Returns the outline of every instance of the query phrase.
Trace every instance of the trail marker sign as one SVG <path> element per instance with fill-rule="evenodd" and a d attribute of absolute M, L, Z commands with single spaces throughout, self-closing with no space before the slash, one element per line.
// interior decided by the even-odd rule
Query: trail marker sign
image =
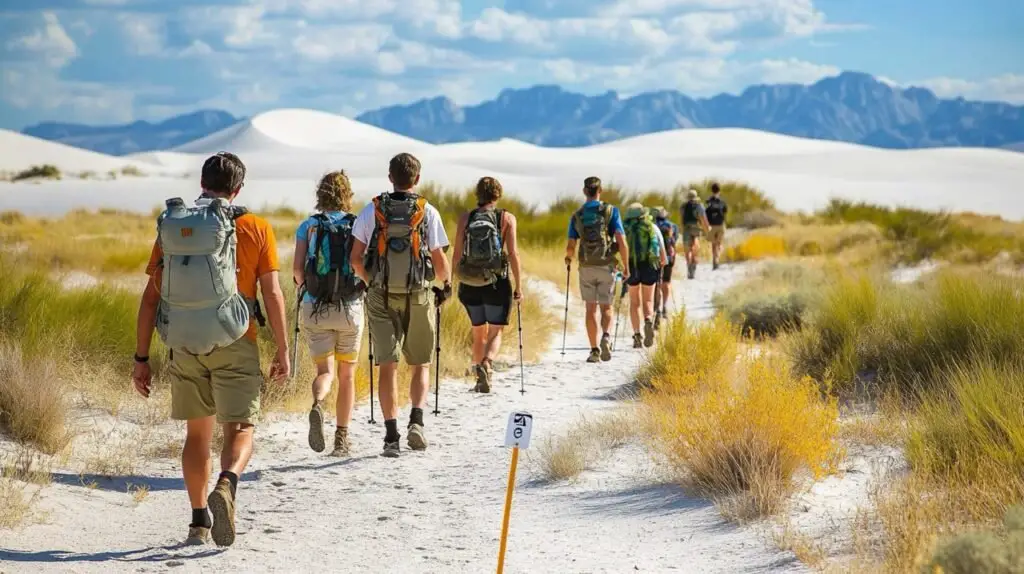
<path fill-rule="evenodd" d="M 531 414 L 524 412 L 512 412 L 509 416 L 506 433 L 505 443 L 505 447 L 526 449 L 529 447 L 532 429 L 532 422 L 533 418 Z"/>
<path fill-rule="evenodd" d="M 512 448 L 512 453 L 506 493 L 506 497 L 500 542 L 499 556 L 497 570 L 498 574 L 503 573 L 512 501 L 515 484 L 515 480 L 519 450 L 528 448 L 531 436 L 533 418 L 531 414 L 524 412 L 513 412 L 509 415 L 506 432 L 505 446 Z"/>

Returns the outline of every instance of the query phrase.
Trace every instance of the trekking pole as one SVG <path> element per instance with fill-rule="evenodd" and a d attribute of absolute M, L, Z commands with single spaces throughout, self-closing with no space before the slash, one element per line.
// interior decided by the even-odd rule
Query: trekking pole
<path fill-rule="evenodd" d="M 569 306 L 570 277 L 571 269 L 571 262 L 567 266 L 566 294 L 565 313 L 563 327 L 563 342 L 561 355 L 564 359 L 565 353 L 567 330 L 567 326 Z"/>
<path fill-rule="evenodd" d="M 435 371 L 435 407 L 433 413 L 435 416 L 439 414 L 439 382 L 441 343 L 441 307 L 438 305 L 435 312 L 436 326 L 436 345 L 435 350 L 436 354 Z"/>
<path fill-rule="evenodd" d="M 369 385 L 370 389 L 369 393 L 370 401 L 370 418 L 368 423 L 372 424 L 376 424 L 374 417 L 374 363 L 373 344 L 372 333 L 368 337 L 368 354 L 369 376 Z"/>
<path fill-rule="evenodd" d="M 290 378 L 294 379 L 298 371 L 298 347 L 300 332 L 300 317 L 302 300 L 305 294 L 305 290 L 304 286 L 300 286 L 297 295 L 294 332 L 292 350 L 291 367 Z"/>
<path fill-rule="evenodd" d="M 614 293 L 619 295 L 619 297 L 616 306 L 616 312 L 615 331 L 611 346 L 613 351 L 615 350 L 615 346 L 618 338 L 619 327 L 619 323 L 621 315 L 621 311 L 622 301 L 624 297 L 624 294 L 619 294 L 620 289 L 619 284 L 622 283 L 622 276 L 619 272 L 614 289 Z"/>
<path fill-rule="evenodd" d="M 521 304 L 521 300 L 517 300 L 517 314 L 518 324 L 519 346 L 519 352 L 521 376 L 521 394 L 525 394 L 525 375 L 523 353 L 523 334 L 522 325 Z"/>

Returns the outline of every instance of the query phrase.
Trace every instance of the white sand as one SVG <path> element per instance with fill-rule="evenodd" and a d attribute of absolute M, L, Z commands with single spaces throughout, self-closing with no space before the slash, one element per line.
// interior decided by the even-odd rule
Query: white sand
<path fill-rule="evenodd" d="M 527 366 L 525 396 L 518 393 L 518 369 L 499 374 L 492 395 L 469 394 L 466 381 L 442 381 L 441 416 L 425 415 L 431 446 L 424 454 L 405 451 L 398 461 L 378 457 L 383 427 L 367 425 L 368 405 L 358 407 L 351 432 L 357 454 L 344 462 L 313 453 L 306 444 L 305 417 L 291 416 L 258 428 L 256 455 L 240 486 L 237 541 L 231 549 L 177 547 L 189 518 L 186 498 L 176 463 L 146 464 L 143 477 L 111 480 L 86 476 L 85 484 L 97 480 L 97 489 L 86 488 L 73 472 L 58 475 L 58 482 L 44 491 L 39 507 L 49 511 L 49 522 L 5 533 L 0 550 L 1 572 L 198 572 L 202 571 L 293 572 L 320 570 L 355 572 L 483 573 L 495 569 L 509 453 L 502 445 L 508 412 L 524 408 L 535 416 L 533 445 L 562 432 L 579 417 L 620 407 L 608 394 L 628 382 L 643 354 L 629 348 L 624 334 L 613 362 L 591 365 L 584 363 L 587 345 L 579 330 L 570 334 L 566 358 L 560 357 L 560 340 L 538 365 Z M 710 503 L 685 496 L 677 487 L 659 482 L 647 455 L 636 447 L 625 447 L 574 483 L 551 484 L 540 481 L 531 449 L 523 456 L 514 500 L 506 572 L 614 573 L 625 572 L 806 572 L 789 554 L 774 550 L 757 530 L 726 524 Z M 743 269 L 726 267 L 714 273 L 702 265 L 697 280 L 676 282 L 693 320 L 709 315 L 710 294 L 731 284 Z M 137 506 L 126 492 L 126 482 L 150 485 L 151 493 Z M 565 301 L 552 285 L 541 285 L 552 307 L 560 311 Z M 515 346 L 515 329 L 511 329 L 505 347 Z"/>
<path fill-rule="evenodd" d="M 344 168 L 351 175 L 358 197 L 365 199 L 388 188 L 387 161 L 395 152 L 410 151 L 423 160 L 423 180 L 460 188 L 470 186 L 482 175 L 498 176 L 510 193 L 542 206 L 562 195 L 578 196 L 582 180 L 592 174 L 633 189 L 670 189 L 681 182 L 712 177 L 745 180 L 763 189 L 784 211 L 817 210 L 833 197 L 931 209 L 949 209 L 1024 218 L 1024 203 L 1017 198 L 1019 174 L 1024 172 L 1024 154 L 994 149 L 883 150 L 854 144 L 801 138 L 735 128 L 679 130 L 650 134 L 583 148 L 545 148 L 513 140 L 436 145 L 418 141 L 336 115 L 306 110 L 285 109 L 266 113 L 174 150 L 146 153 L 122 159 L 82 151 L 7 132 L 0 139 L 0 169 L 22 169 L 32 164 L 54 163 L 66 171 L 91 169 L 102 173 L 129 160 L 145 166 L 148 172 L 178 176 L 125 182 L 44 182 L 26 190 L 22 185 L 0 186 L 0 208 L 39 214 L 54 214 L 78 207 L 117 207 L 147 212 L 171 195 L 190 196 L 198 192 L 197 174 L 206 155 L 223 149 L 238 152 L 250 169 L 242 201 L 253 207 L 285 204 L 304 210 L 313 205 L 313 187 L 318 177 L 329 170 Z"/>

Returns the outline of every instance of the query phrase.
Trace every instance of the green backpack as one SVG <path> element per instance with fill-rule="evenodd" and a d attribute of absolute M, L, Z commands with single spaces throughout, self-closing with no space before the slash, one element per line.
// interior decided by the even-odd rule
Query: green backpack
<path fill-rule="evenodd" d="M 157 218 L 158 241 L 163 253 L 159 304 L 155 329 L 169 349 L 195 355 L 203 355 L 232 344 L 247 332 L 251 317 L 258 315 L 256 303 L 243 297 L 237 289 L 236 251 L 237 243 L 235 220 L 248 212 L 242 207 L 231 206 L 225 199 L 201 200 L 193 207 L 187 207 L 179 197 L 166 201 L 166 210 Z"/>
<path fill-rule="evenodd" d="M 657 267 L 659 260 L 659 244 L 656 237 L 660 232 L 649 214 L 645 213 L 641 216 L 625 219 L 624 225 L 629 251 L 631 264 Z"/>
<path fill-rule="evenodd" d="M 605 266 L 613 264 L 616 260 L 614 251 L 615 241 L 608 231 L 612 215 L 611 207 L 603 201 L 595 205 L 586 205 L 574 213 L 572 222 L 579 237 L 579 257 L 581 266 Z"/>

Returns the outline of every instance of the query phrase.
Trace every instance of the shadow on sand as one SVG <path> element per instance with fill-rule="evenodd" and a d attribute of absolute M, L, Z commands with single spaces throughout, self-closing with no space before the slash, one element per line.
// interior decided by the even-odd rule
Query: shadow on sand
<path fill-rule="evenodd" d="M 199 547 L 192 547 L 179 544 L 166 546 L 155 546 L 136 550 L 99 552 L 93 553 L 82 553 L 58 550 L 20 551 L 0 548 L 0 562 L 8 561 L 13 562 L 67 563 L 86 562 L 165 562 L 175 560 L 189 560 L 210 557 L 219 554 L 225 550 Z M 198 550 L 190 553 L 191 548 Z"/>

